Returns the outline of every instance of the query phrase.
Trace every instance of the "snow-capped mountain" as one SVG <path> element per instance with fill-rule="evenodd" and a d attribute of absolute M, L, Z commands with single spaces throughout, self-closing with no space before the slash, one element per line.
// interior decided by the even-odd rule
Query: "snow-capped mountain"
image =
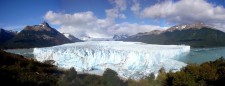
<path fill-rule="evenodd" d="M 62 34 L 60 33 L 55 29 L 49 26 L 50 25 L 46 22 L 44 22 L 38 25 L 28 26 L 27 26 L 19 33 L 13 38 L 5 43 L 4 47 L 9 48 L 26 48 L 41 47 L 45 47 L 58 45 L 66 43 L 71 43 L 71 41 Z"/>
<path fill-rule="evenodd" d="M 115 35 L 113 36 L 113 40 L 117 40 L 124 39 L 130 36 L 126 34 L 121 34 L 119 35 Z"/>
<path fill-rule="evenodd" d="M 193 47 L 212 47 L 225 46 L 225 40 L 221 38 L 225 38 L 225 34 L 224 32 L 217 29 L 212 26 L 204 24 L 205 23 L 195 23 L 193 24 L 187 24 L 177 25 L 170 28 L 166 30 L 161 31 L 157 30 L 149 32 L 144 33 L 140 33 L 135 35 L 130 36 L 126 38 L 121 39 L 118 41 L 125 41 L 142 42 L 152 44 L 164 44 L 168 45 L 173 44 L 178 45 L 182 44 L 189 45 Z"/>
<path fill-rule="evenodd" d="M 62 34 L 73 42 L 81 42 L 83 41 L 79 39 L 68 33 L 62 33 Z"/>
<path fill-rule="evenodd" d="M 115 70 L 121 77 L 125 78 L 140 79 L 140 78 L 148 75 L 153 72 L 153 73 L 157 74 L 159 69 L 163 67 L 164 67 L 167 72 L 170 70 L 174 71 L 178 71 L 181 68 L 186 65 L 186 64 L 177 60 L 178 59 L 183 56 L 184 56 L 189 53 L 190 49 L 190 46 L 178 45 L 156 45 L 148 44 L 137 42 L 131 42 L 111 41 L 91 41 L 87 42 L 81 42 L 56 46 L 43 48 L 34 48 L 34 49 L 33 53 L 35 58 L 39 61 L 52 60 L 54 60 L 56 65 L 60 67 L 67 68 L 73 67 L 78 71 L 88 71 L 89 73 L 93 71 L 103 71 L 107 68 L 109 68 Z M 93 72 L 98 74 L 100 72 Z"/>
<path fill-rule="evenodd" d="M 206 24 L 202 22 L 197 22 L 199 23 L 187 24 L 183 24 L 174 26 L 166 30 L 167 31 L 181 30 L 195 29 L 199 29 L 208 28 L 214 29 L 213 26 L 207 25 Z"/>

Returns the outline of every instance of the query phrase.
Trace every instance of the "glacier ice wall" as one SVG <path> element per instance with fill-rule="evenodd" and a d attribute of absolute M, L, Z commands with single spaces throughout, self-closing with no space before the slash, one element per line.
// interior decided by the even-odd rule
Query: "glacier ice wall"
<path fill-rule="evenodd" d="M 68 68 L 73 67 L 78 71 L 89 71 L 100 70 L 104 71 L 107 68 L 113 69 L 117 72 L 120 77 L 127 78 L 138 79 L 148 75 L 153 72 L 157 74 L 159 69 L 163 67 L 164 67 L 166 71 L 172 70 L 175 71 L 179 70 L 182 67 L 186 65 L 186 64 L 177 60 L 179 58 L 187 54 L 190 50 L 190 46 L 180 45 L 158 45 L 148 44 L 137 42 L 133 42 L 111 41 L 88 41 L 90 42 L 85 42 L 66 44 L 57 46 L 42 48 L 34 48 L 34 57 L 39 61 L 50 60 L 54 60 L 59 67 Z"/>

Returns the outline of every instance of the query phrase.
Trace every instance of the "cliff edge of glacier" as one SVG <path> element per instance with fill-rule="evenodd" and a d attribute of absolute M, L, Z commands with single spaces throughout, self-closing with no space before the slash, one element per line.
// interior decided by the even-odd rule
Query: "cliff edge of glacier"
<path fill-rule="evenodd" d="M 186 65 L 186 64 L 180 61 L 178 61 L 178 59 L 183 57 L 187 54 L 188 54 L 190 50 L 190 46 L 180 45 L 163 45 L 147 44 L 139 42 L 133 42 L 111 41 L 90 41 L 88 42 L 83 42 L 67 44 L 57 46 L 41 48 L 34 48 L 34 49 L 33 53 L 35 58 L 39 61 L 52 60 L 54 60 L 56 65 L 60 67 L 67 68 L 73 67 L 78 71 L 82 72 L 83 71 L 103 71 L 107 68 L 113 69 L 117 72 L 119 76 L 124 78 L 139 79 L 148 75 L 153 72 L 157 75 L 160 68 L 164 67 L 167 73 L 170 70 L 174 71 L 178 71 L 181 68 Z M 93 72 L 96 73 L 98 72 Z"/>

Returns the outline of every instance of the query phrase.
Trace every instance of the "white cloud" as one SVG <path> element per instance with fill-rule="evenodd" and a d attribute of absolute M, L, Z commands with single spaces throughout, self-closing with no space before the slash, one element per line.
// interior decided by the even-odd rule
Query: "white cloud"
<path fill-rule="evenodd" d="M 92 34 L 94 34 L 93 36 L 95 37 L 102 36 L 107 36 L 105 35 L 96 35 L 97 33 L 101 33 L 105 31 L 102 31 L 102 28 L 106 27 L 111 25 L 113 23 L 109 22 L 112 20 L 107 20 L 97 19 L 96 15 L 95 17 L 93 13 L 93 12 L 90 11 L 77 13 L 71 14 L 55 13 L 52 11 L 48 11 L 45 16 L 45 19 L 49 21 L 50 23 L 55 24 L 61 25 L 59 31 L 67 33 L 70 33 L 76 36 L 81 37 L 79 36 L 84 36 L 88 34 L 88 35 L 92 36 Z M 89 33 L 93 33 L 91 34 Z"/>
<path fill-rule="evenodd" d="M 172 2 L 171 0 L 169 1 L 165 1 L 161 3 L 156 4 L 152 6 L 147 7 L 142 11 L 140 16 L 144 18 L 164 18 L 169 22 L 180 24 L 181 23 L 185 23 L 202 22 L 211 24 L 216 23 L 225 23 L 225 8 L 221 6 L 216 6 L 210 3 L 209 3 L 205 0 L 181 0 L 176 2 Z"/>
<path fill-rule="evenodd" d="M 118 18 L 122 19 L 126 18 L 125 14 L 122 13 L 126 10 L 127 6 L 126 0 L 111 0 L 110 2 L 114 5 L 116 6 L 114 8 L 108 9 L 105 10 L 106 16 L 106 18 L 100 19 L 94 15 L 94 13 L 90 11 L 77 13 L 71 14 L 60 13 L 56 13 L 52 11 L 49 11 L 46 13 L 44 18 L 50 22 L 50 23 L 60 25 L 59 31 L 61 32 L 68 33 L 81 38 L 85 36 L 88 36 L 96 38 L 108 37 L 112 37 L 115 34 L 125 34 L 132 35 L 136 34 L 140 32 L 148 32 L 152 30 L 158 29 L 162 29 L 162 28 L 158 26 L 148 25 L 141 25 L 134 23 L 125 23 L 117 24 L 114 20 Z M 132 8 L 135 10 L 139 10 L 139 8 Z"/>
<path fill-rule="evenodd" d="M 140 32 L 148 32 L 152 30 L 158 29 L 162 29 L 162 28 L 158 26 L 148 25 L 143 25 L 127 23 L 116 24 L 113 20 L 114 19 L 110 19 L 110 18 L 115 15 L 112 15 L 109 17 L 104 18 L 106 19 L 98 19 L 91 11 L 78 13 L 70 14 L 56 13 L 52 11 L 48 11 L 45 16 L 45 19 L 49 21 L 50 23 L 55 24 L 61 25 L 61 27 L 59 29 L 60 32 L 69 33 L 77 37 L 89 36 L 92 37 L 96 38 L 107 37 L 111 37 L 115 34 L 127 34 L 132 35 L 136 34 Z"/>
<path fill-rule="evenodd" d="M 63 24 L 70 25 L 71 23 L 75 23 L 81 26 L 82 25 L 87 22 L 90 22 L 87 24 L 93 23 L 94 20 L 95 22 L 96 18 L 93 14 L 93 13 L 89 11 L 85 12 L 77 13 L 72 15 L 70 14 L 55 13 L 52 11 L 48 11 L 45 16 L 46 19 L 50 21 L 52 21 L 53 24 Z"/>
<path fill-rule="evenodd" d="M 126 17 L 126 16 L 124 13 L 123 15 L 123 11 L 125 11 L 127 7 L 127 5 L 126 0 L 110 0 L 110 1 L 114 6 L 115 4 L 115 7 L 110 9 L 105 10 L 106 12 L 107 18 L 114 21 L 114 19 L 118 18 L 123 19 L 127 18 Z"/>
<path fill-rule="evenodd" d="M 110 27 L 110 29 L 114 30 L 115 33 L 120 34 L 125 34 L 132 35 L 142 32 L 149 32 L 153 30 L 162 30 L 166 28 L 164 28 L 159 26 L 149 25 L 142 25 L 134 23 L 123 23 L 119 24 L 115 24 L 114 26 Z"/>
<path fill-rule="evenodd" d="M 111 3 L 114 4 L 116 9 L 119 9 L 119 11 L 123 11 L 126 10 L 127 6 L 126 0 L 110 0 Z"/>
<path fill-rule="evenodd" d="M 132 10 L 134 14 L 139 15 L 140 9 L 140 4 L 138 0 L 133 0 L 133 3 L 130 9 L 131 9 L 131 12 Z"/>

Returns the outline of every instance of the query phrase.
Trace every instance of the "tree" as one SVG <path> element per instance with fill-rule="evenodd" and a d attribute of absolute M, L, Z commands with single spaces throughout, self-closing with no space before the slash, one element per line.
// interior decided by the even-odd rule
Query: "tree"
<path fill-rule="evenodd" d="M 71 68 L 67 71 L 65 73 L 61 78 L 59 82 L 59 85 L 62 86 L 79 86 L 80 84 L 79 79 L 77 77 L 77 72 L 76 71 L 73 67 Z"/>
<path fill-rule="evenodd" d="M 117 76 L 118 74 L 114 71 L 108 68 L 107 68 L 105 72 L 103 74 L 103 80 L 102 80 L 104 85 L 107 86 L 121 86 L 121 82 L 119 77 Z"/>

